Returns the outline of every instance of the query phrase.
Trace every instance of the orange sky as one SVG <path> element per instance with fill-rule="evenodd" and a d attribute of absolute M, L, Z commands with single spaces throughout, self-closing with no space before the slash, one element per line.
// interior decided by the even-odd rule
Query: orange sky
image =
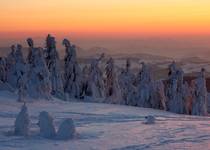
<path fill-rule="evenodd" d="M 210 34 L 210 0 L 32 0 L 0 0 L 0 32 L 63 32 L 86 33 L 93 33 L 98 35 L 102 35 L 108 33 L 129 34 L 140 35 L 144 34 L 147 35 L 152 34 L 156 35 L 163 34 Z"/>

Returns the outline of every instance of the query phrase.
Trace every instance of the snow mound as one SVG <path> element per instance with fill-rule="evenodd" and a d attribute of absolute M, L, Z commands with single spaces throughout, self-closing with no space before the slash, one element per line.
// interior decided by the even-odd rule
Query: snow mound
<path fill-rule="evenodd" d="M 75 130 L 75 126 L 73 120 L 70 118 L 66 119 L 61 123 L 61 124 L 57 133 L 57 139 L 64 140 L 72 139 L 74 137 L 76 129 Z"/>
<path fill-rule="evenodd" d="M 54 128 L 53 119 L 52 117 L 48 112 L 44 111 L 42 112 L 41 112 L 39 116 L 39 120 L 38 124 L 40 128 L 40 134 L 42 137 L 49 138 L 54 138 L 56 135 L 55 126 Z"/>
<path fill-rule="evenodd" d="M 155 124 L 155 120 L 156 120 L 154 116 L 148 115 L 150 116 L 146 116 L 145 119 L 144 124 Z"/>
<path fill-rule="evenodd" d="M 29 133 L 30 119 L 29 117 L 27 108 L 25 104 L 22 107 L 20 112 L 17 117 L 15 121 L 15 129 L 14 134 L 20 136 L 27 136 Z"/>

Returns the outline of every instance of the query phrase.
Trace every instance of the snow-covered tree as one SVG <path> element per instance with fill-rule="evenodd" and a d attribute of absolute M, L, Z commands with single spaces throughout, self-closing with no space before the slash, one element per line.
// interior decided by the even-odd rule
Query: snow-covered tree
<path fill-rule="evenodd" d="M 25 100 L 27 87 L 26 89 L 26 83 L 27 79 L 25 74 L 20 74 L 17 81 L 18 95 L 18 102 L 24 102 Z"/>
<path fill-rule="evenodd" d="M 11 48 L 11 53 L 9 53 L 7 57 L 0 57 L 0 90 L 8 90 L 14 92 L 15 90 L 17 81 L 16 74 L 15 69 L 16 71 L 16 65 L 15 52 L 16 48 L 15 45 L 12 45 Z M 14 86 L 11 86 L 12 85 Z"/>
<path fill-rule="evenodd" d="M 7 81 L 13 88 L 17 88 L 17 82 L 20 76 L 22 75 L 26 75 L 27 73 L 27 66 L 24 59 L 22 51 L 22 47 L 19 43 L 16 48 L 13 45 L 12 48 L 12 53 L 10 53 L 6 59 L 7 61 Z"/>
<path fill-rule="evenodd" d="M 50 75 L 44 59 L 43 53 L 43 49 L 41 48 L 34 48 L 32 44 L 33 42 L 32 38 L 27 40 L 29 46 L 29 50 L 28 61 L 29 67 L 27 87 L 27 92 L 30 97 L 37 98 L 43 98 L 50 99 L 51 97 L 51 86 Z"/>
<path fill-rule="evenodd" d="M 51 138 L 55 138 L 56 134 L 56 131 L 53 123 L 53 119 L 51 115 L 48 112 L 44 111 L 40 113 L 39 116 L 39 120 L 38 124 L 40 128 L 40 135 L 43 137 L 53 139 Z"/>
<path fill-rule="evenodd" d="M 47 47 L 46 54 L 46 60 L 47 66 L 49 70 L 50 74 L 50 78 L 52 87 L 52 94 L 63 99 L 65 99 L 64 90 L 63 81 L 61 71 L 60 61 L 58 53 L 56 47 L 56 43 L 55 38 L 50 35 L 48 35 L 46 41 L 46 49 Z"/>
<path fill-rule="evenodd" d="M 106 100 L 108 100 L 108 102 L 115 103 L 119 103 L 119 101 L 118 101 L 120 97 L 119 98 L 120 93 L 117 91 L 119 91 L 119 87 L 118 85 L 116 73 L 114 65 L 114 61 L 111 57 L 106 63 L 105 72 L 105 92 Z"/>
<path fill-rule="evenodd" d="M 192 80 L 193 84 L 192 82 L 193 88 L 193 100 L 192 111 L 192 115 L 198 115 L 203 116 L 208 114 L 207 109 L 207 98 L 208 100 L 207 93 L 206 83 L 205 74 L 205 69 L 202 68 L 200 73 L 198 77 L 193 82 Z"/>
<path fill-rule="evenodd" d="M 109 97 L 113 95 L 115 90 L 114 87 L 115 78 L 114 65 L 114 60 L 111 58 L 107 61 L 105 71 L 106 76 L 105 85 L 105 93 L 106 97 Z"/>
<path fill-rule="evenodd" d="M 6 79 L 8 83 L 9 82 L 11 85 L 15 85 L 14 81 L 15 82 L 13 77 L 15 76 L 14 73 L 16 60 L 15 59 L 15 53 L 16 49 L 15 45 L 12 45 L 11 47 L 11 51 L 6 58 L 6 67 L 7 75 Z"/>
<path fill-rule="evenodd" d="M 142 67 L 137 78 L 138 83 L 137 84 L 137 105 L 141 107 L 152 107 L 152 103 L 151 105 L 152 101 L 154 106 L 159 102 L 153 100 L 153 95 L 155 91 L 154 90 L 154 83 L 150 66 L 146 64 L 143 61 L 142 66 Z"/>
<path fill-rule="evenodd" d="M 143 61 L 141 64 L 142 66 L 136 79 L 137 92 L 136 97 L 137 105 L 141 107 L 145 107 L 158 109 L 162 109 L 166 110 L 166 103 L 165 88 L 162 80 L 155 81 L 153 78 L 153 74 L 151 66 L 149 64 L 145 64 Z"/>
<path fill-rule="evenodd" d="M 162 80 L 157 80 L 159 81 L 156 81 L 153 83 L 151 93 L 152 91 L 151 96 L 152 97 L 150 101 L 151 105 L 152 108 L 159 109 L 167 110 L 166 103 L 165 88 Z"/>
<path fill-rule="evenodd" d="M 29 50 L 27 60 L 28 63 L 31 64 L 33 63 L 33 57 L 34 53 L 33 55 L 34 47 L 34 43 L 32 38 L 29 38 L 26 40 L 29 47 L 28 50 Z"/>
<path fill-rule="evenodd" d="M 185 105 L 184 100 L 185 94 L 183 88 L 184 88 L 184 84 L 183 79 L 184 73 L 182 69 L 178 69 L 176 73 L 177 75 L 177 96 L 176 100 L 177 102 L 176 106 L 180 109 L 177 109 L 177 113 L 183 114 L 184 112 Z"/>
<path fill-rule="evenodd" d="M 25 61 L 22 51 L 22 45 L 18 44 L 17 43 L 17 48 L 15 52 L 15 55 L 16 63 L 25 63 Z"/>
<path fill-rule="evenodd" d="M 90 78 L 90 67 L 89 67 L 86 65 L 85 65 L 82 70 L 82 81 L 81 94 L 81 98 L 85 98 L 86 96 L 90 96 L 92 95 L 91 88 L 91 81 L 89 80 Z"/>
<path fill-rule="evenodd" d="M 29 134 L 30 120 L 27 107 L 26 106 L 24 102 L 24 105 L 22 107 L 20 112 L 17 116 L 15 122 L 15 127 L 14 134 L 20 136 L 28 136 Z"/>
<path fill-rule="evenodd" d="M 120 88 L 121 95 L 122 99 L 122 104 L 131 105 L 136 105 L 136 90 L 134 85 L 135 79 L 135 75 L 131 72 L 130 67 L 131 66 L 130 61 L 128 58 L 126 61 L 126 68 L 121 70 L 121 72 L 118 77 L 118 81 Z"/>
<path fill-rule="evenodd" d="M 11 47 L 11 52 L 7 55 L 6 60 L 6 62 L 7 70 L 11 69 L 11 68 L 15 63 L 15 55 L 16 47 L 17 46 L 13 45 Z"/>
<path fill-rule="evenodd" d="M 169 111 L 177 113 L 183 113 L 184 111 L 184 94 L 186 93 L 183 93 L 183 77 L 184 73 L 181 68 L 179 68 L 177 67 L 175 62 L 172 62 L 171 66 L 170 64 L 169 67 L 169 77 L 168 81 L 166 94 L 167 96 L 167 106 Z"/>
<path fill-rule="evenodd" d="M 0 57 L 0 82 L 1 80 L 4 84 L 6 82 L 7 78 L 7 70 L 6 61 L 4 57 Z"/>
<path fill-rule="evenodd" d="M 183 95 L 184 105 L 184 113 L 190 115 L 192 112 L 192 99 L 193 101 L 192 87 L 190 86 L 189 85 L 187 82 L 186 80 L 183 86 L 183 90 L 184 96 Z"/>
<path fill-rule="evenodd" d="M 64 85 L 64 89 L 65 93 L 68 93 L 69 97 L 72 98 L 80 98 L 81 90 L 81 80 L 82 74 L 81 69 L 78 64 L 76 56 L 76 46 L 71 44 L 68 39 L 64 39 L 63 42 L 64 47 L 65 45 L 66 50 L 66 54 L 64 59 L 65 63 L 64 74 L 64 80 L 65 84 Z"/>
<path fill-rule="evenodd" d="M 97 59 L 93 59 L 91 63 L 90 70 L 90 77 L 89 79 L 90 81 L 91 95 L 93 98 L 103 98 L 105 96 L 104 93 L 104 89 L 103 74 L 100 68 L 99 67 L 99 63 L 102 59 L 103 57 L 104 59 L 104 54 L 103 54 Z"/>

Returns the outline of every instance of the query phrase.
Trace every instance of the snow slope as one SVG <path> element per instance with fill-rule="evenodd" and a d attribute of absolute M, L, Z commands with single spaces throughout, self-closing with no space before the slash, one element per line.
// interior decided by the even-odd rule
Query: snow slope
<path fill-rule="evenodd" d="M 143 149 L 148 150 L 154 149 L 155 150 L 190 149 L 210 149 L 210 117 L 203 117 L 180 115 L 170 113 L 159 110 L 157 110 L 119 105 L 78 102 L 63 102 L 55 99 L 54 101 L 44 101 L 40 100 L 35 102 L 31 102 L 27 104 L 31 120 L 32 120 L 31 131 L 31 136 L 23 138 L 25 137 L 12 136 L 7 132 L 13 130 L 14 119 L 20 110 L 22 104 L 16 102 L 16 95 L 8 92 L 0 92 L 0 150 L 139 150 Z M 65 141 L 53 140 L 45 139 L 39 136 L 39 129 L 37 125 L 39 112 L 44 110 L 47 111 L 54 117 L 54 122 L 57 129 L 63 119 L 71 117 L 75 122 L 77 134 L 73 140 Z M 143 124 L 144 117 L 148 115 L 155 115 L 157 120 L 156 124 L 150 125 Z"/>

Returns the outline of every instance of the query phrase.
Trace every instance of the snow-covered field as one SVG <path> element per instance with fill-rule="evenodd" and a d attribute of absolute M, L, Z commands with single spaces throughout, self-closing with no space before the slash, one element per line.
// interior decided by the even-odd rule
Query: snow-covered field
<path fill-rule="evenodd" d="M 65 102 L 57 100 L 51 101 L 40 101 L 32 102 L 27 104 L 32 123 L 31 128 L 31 135 L 28 137 L 19 137 L 10 135 L 10 131 L 12 131 L 14 127 L 13 126 L 16 116 L 20 110 L 22 104 L 16 102 L 17 96 L 14 94 L 7 92 L 0 92 L 0 150 L 139 150 L 146 149 L 151 150 L 155 149 L 162 150 L 185 149 L 205 150 L 210 148 L 210 117 L 203 117 L 180 115 L 170 113 L 159 110 L 157 110 L 119 105 L 79 102 Z M 37 125 L 39 113 L 44 110 L 52 114 L 57 129 L 61 122 L 65 118 L 73 118 L 75 123 L 77 132 L 76 136 L 73 140 L 63 141 L 45 139 L 39 136 L 39 129 Z M 155 124 L 149 125 L 143 124 L 145 115 L 154 115 L 157 119 Z"/>

